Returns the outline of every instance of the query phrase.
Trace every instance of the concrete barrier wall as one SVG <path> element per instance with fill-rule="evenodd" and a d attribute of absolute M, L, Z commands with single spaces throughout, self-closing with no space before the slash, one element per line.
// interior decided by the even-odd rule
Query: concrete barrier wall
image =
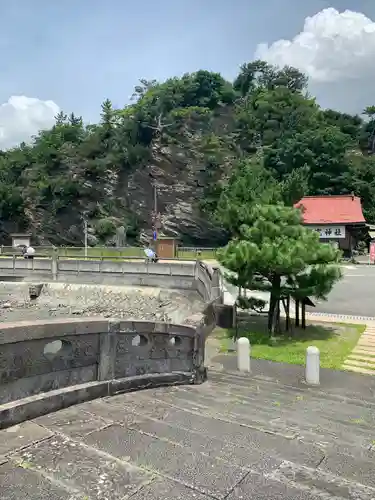
<path fill-rule="evenodd" d="M 203 320 L 197 329 L 184 325 L 138 321 L 127 321 L 86 319 L 9 323 L 0 323 L 0 429 L 83 401 L 123 391 L 168 384 L 189 383 L 199 383 L 207 379 L 204 364 L 205 339 L 216 325 L 216 306 L 222 302 L 219 270 L 214 270 L 202 262 L 181 262 L 148 264 L 141 260 L 133 262 L 123 261 L 56 259 L 38 259 L 28 260 L 12 257 L 2 257 L 0 261 L 0 276 L 18 278 L 37 283 L 43 280 L 90 284 L 98 283 L 119 285 L 152 286 L 173 289 L 190 289 L 198 292 L 206 304 Z"/>
<path fill-rule="evenodd" d="M 2 323 L 0 330 L 0 428 L 76 403 L 91 397 L 103 396 L 126 389 L 139 388 L 139 381 L 146 377 L 151 385 L 156 381 L 160 386 L 161 376 L 169 383 L 201 383 L 206 377 L 204 366 L 204 325 L 196 329 L 183 325 L 137 321 L 126 321 L 87 319 L 67 320 L 42 322 Z M 84 387 L 85 383 L 94 393 L 86 391 L 71 403 L 65 396 L 67 388 L 76 391 L 78 386 Z"/>
<path fill-rule="evenodd" d="M 171 289 L 196 290 L 206 302 L 215 299 L 221 294 L 219 280 L 220 274 L 218 270 L 212 270 L 205 264 L 199 261 L 177 261 L 166 263 L 162 262 L 156 263 L 147 263 L 142 259 L 130 261 L 119 260 L 94 260 L 51 258 L 36 258 L 29 260 L 14 256 L 0 258 L 0 275 L 7 276 L 22 277 L 30 281 L 38 281 L 42 280 L 86 284 L 99 284 L 133 286 L 150 286 Z"/>

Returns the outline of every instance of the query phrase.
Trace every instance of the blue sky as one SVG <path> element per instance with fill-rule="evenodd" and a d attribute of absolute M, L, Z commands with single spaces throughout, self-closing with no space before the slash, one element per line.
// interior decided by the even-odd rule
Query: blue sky
<path fill-rule="evenodd" d="M 67 112 L 73 111 L 90 121 L 97 119 L 102 101 L 108 96 L 118 108 L 127 102 L 137 81 L 142 78 L 163 80 L 168 77 L 203 68 L 220 72 L 229 79 L 233 79 L 242 63 L 253 59 L 258 44 L 264 42 L 271 44 L 280 39 L 292 39 L 303 29 L 304 19 L 328 7 L 334 7 L 340 10 L 351 9 L 360 12 L 375 20 L 375 0 L 312 0 L 301 2 L 294 0 L 168 0 L 133 2 L 122 0 L 65 0 L 61 2 L 50 0 L 3 0 L 0 9 L 2 28 L 0 34 L 1 68 L 0 91 L 0 103 L 6 103 L 10 96 L 22 95 L 43 100 L 51 100 Z M 320 98 L 326 103 L 341 106 L 333 101 L 337 91 L 324 90 L 328 85 L 319 83 L 316 88 Z M 0 114 L 0 141 L 2 123 Z"/>

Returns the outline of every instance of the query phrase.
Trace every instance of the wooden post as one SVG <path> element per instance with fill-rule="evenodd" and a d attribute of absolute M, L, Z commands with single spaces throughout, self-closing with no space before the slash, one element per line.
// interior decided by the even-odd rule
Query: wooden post
<path fill-rule="evenodd" d="M 303 329 L 306 329 L 306 304 L 305 300 L 306 299 L 302 300 L 301 307 L 302 325 L 301 325 Z"/>
<path fill-rule="evenodd" d="M 299 318 L 300 320 L 299 313 L 299 301 L 297 298 L 295 301 L 295 326 L 298 327 L 300 323 Z"/>
<path fill-rule="evenodd" d="M 286 299 L 286 331 L 289 331 L 290 325 L 290 296 L 288 295 Z"/>
<path fill-rule="evenodd" d="M 237 307 L 236 302 L 233 306 L 233 325 L 232 325 L 235 331 L 234 338 L 235 343 L 238 339 L 238 320 L 237 311 Z"/>
<path fill-rule="evenodd" d="M 276 309 L 275 327 L 275 331 L 278 335 L 279 334 L 281 333 L 280 316 L 280 299 L 277 300 Z"/>

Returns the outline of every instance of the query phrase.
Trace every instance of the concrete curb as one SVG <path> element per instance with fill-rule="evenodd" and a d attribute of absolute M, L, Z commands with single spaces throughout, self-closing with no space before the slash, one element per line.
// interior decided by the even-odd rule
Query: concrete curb
<path fill-rule="evenodd" d="M 330 321 L 348 323 L 356 323 L 358 322 L 362 324 L 365 322 L 366 324 L 370 322 L 375 322 L 375 317 L 352 315 L 335 314 L 329 313 L 312 312 L 306 314 L 306 319 L 310 319 L 313 320 L 320 317 L 322 321 Z"/>

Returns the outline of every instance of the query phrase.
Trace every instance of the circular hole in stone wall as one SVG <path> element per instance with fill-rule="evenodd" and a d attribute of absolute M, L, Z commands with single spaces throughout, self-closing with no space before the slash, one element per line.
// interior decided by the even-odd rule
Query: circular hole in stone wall
<path fill-rule="evenodd" d="M 62 341 L 60 340 L 55 340 L 45 345 L 43 353 L 46 355 L 56 355 L 62 348 Z"/>
<path fill-rule="evenodd" d="M 55 340 L 46 344 L 44 348 L 43 353 L 46 357 L 51 358 L 57 355 L 65 355 L 69 353 L 71 351 L 72 347 L 71 343 L 67 341 Z"/>
<path fill-rule="evenodd" d="M 132 346 L 137 346 L 135 347 L 147 345 L 148 341 L 147 338 L 145 336 L 141 335 L 135 335 L 132 339 Z"/>
<path fill-rule="evenodd" d="M 180 345 L 182 341 L 180 337 L 176 336 L 170 338 L 169 343 L 174 346 L 178 346 Z"/>

